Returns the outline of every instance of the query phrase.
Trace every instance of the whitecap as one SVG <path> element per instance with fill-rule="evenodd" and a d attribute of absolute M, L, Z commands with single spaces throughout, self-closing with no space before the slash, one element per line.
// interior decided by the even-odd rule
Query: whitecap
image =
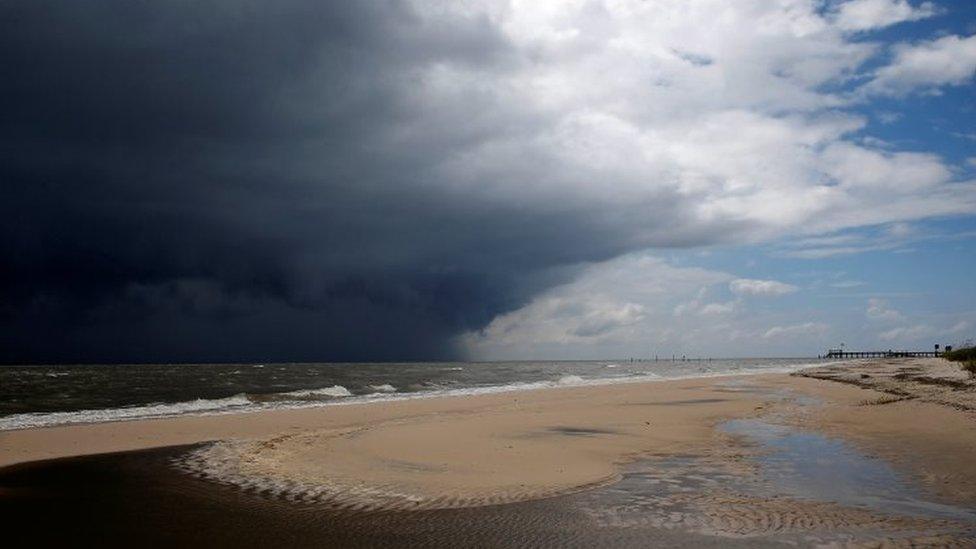
<path fill-rule="evenodd" d="M 171 403 L 156 403 L 140 406 L 134 406 L 121 408 L 93 409 L 70 412 L 26 413 L 0 417 L 0 431 L 80 423 L 95 423 L 169 417 L 187 414 L 202 414 L 243 409 L 252 403 L 243 393 L 234 396 L 218 399 L 197 399 L 190 401 Z"/>
<path fill-rule="evenodd" d="M 302 398 L 329 397 L 345 397 L 352 396 L 352 393 L 345 387 L 341 385 L 333 385 L 333 386 L 307 390 L 299 390 L 282 393 L 278 395 Z"/>
<path fill-rule="evenodd" d="M 576 385 L 583 384 L 584 380 L 580 376 L 572 375 L 564 375 L 556 382 L 560 385 Z"/>
<path fill-rule="evenodd" d="M 17 414 L 0 418 L 0 431 L 26 428 L 79 423 L 93 423 L 178 416 L 186 414 L 205 415 L 248 412 L 269 409 L 300 408 L 429 398 L 443 396 L 460 396 L 509 392 L 573 386 L 605 385 L 674 379 L 707 378 L 731 375 L 737 376 L 771 373 L 787 373 L 808 367 L 843 363 L 843 361 L 828 362 L 814 361 L 781 365 L 758 362 L 735 372 L 701 372 L 666 375 L 646 372 L 624 377 L 584 379 L 575 375 L 566 375 L 550 381 L 518 382 L 507 384 L 461 388 L 454 384 L 439 384 L 431 382 L 411 385 L 408 392 L 383 393 L 355 396 L 344 387 L 337 385 L 320 389 L 294 391 L 290 393 L 247 396 L 243 395 L 211 400 L 201 399 L 179 403 L 160 403 L 124 408 L 67 412 Z M 309 395 L 302 399 L 299 395 Z"/>
<path fill-rule="evenodd" d="M 396 387 L 390 384 L 382 384 L 378 385 L 369 385 L 370 389 L 378 393 L 392 393 L 397 391 Z"/>

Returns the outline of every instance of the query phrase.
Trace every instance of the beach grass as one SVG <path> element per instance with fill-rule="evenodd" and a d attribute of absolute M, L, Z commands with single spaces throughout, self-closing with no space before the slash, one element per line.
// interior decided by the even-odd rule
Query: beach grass
<path fill-rule="evenodd" d="M 976 377 L 976 347 L 965 347 L 967 348 L 955 349 L 945 354 L 944 357 L 951 361 L 960 362 L 962 368 L 970 374 L 970 376 Z"/>

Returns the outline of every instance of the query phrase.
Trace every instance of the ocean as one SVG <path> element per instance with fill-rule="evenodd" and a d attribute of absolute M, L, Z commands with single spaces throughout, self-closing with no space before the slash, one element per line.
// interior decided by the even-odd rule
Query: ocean
<path fill-rule="evenodd" d="M 172 364 L 0 366 L 0 431 L 59 425 L 167 417 L 190 414 L 217 414 L 269 409 L 311 407 L 450 395 L 475 394 L 565 386 L 594 385 L 737 374 L 787 372 L 823 362 L 815 358 L 763 359 L 604 361 L 566 361 L 359 363 Z"/>

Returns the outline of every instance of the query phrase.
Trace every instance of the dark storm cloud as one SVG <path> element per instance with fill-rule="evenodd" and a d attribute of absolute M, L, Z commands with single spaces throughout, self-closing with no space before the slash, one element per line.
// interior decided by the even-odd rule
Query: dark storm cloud
<path fill-rule="evenodd" d="M 418 69 L 440 64 L 466 67 L 487 77 L 524 62 L 484 16 L 423 19 L 404 2 L 207 2 L 6 1 L 0 7 L 0 252 L 0 361 L 341 360 L 455 357 L 451 339 L 461 331 L 478 328 L 567 276 L 579 262 L 599 260 L 648 244 L 672 244 L 712 238 L 677 226 L 683 206 L 664 193 L 652 213 L 641 203 L 612 212 L 593 211 L 571 199 L 552 207 L 470 191 L 446 179 L 434 164 L 494 134 L 526 132 L 545 121 L 493 95 L 465 94 L 455 103 L 429 104 L 421 92 Z M 674 227 L 674 239 L 659 243 L 648 227 Z M 529 188 L 532 175 L 514 169 L 509 176 Z"/>

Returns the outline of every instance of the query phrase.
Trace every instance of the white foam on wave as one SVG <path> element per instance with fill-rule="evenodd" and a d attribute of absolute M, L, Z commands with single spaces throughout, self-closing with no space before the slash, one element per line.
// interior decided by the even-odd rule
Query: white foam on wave
<path fill-rule="evenodd" d="M 352 393 L 345 387 L 341 385 L 333 385 L 333 386 L 307 390 L 299 390 L 275 394 L 281 396 L 303 398 L 330 397 L 336 398 L 352 396 Z"/>
<path fill-rule="evenodd" d="M 170 417 L 188 414 L 205 414 L 209 412 L 226 412 L 242 409 L 252 404 L 243 394 L 219 399 L 204 399 L 175 403 L 159 403 L 121 408 L 83 410 L 70 412 L 28 413 L 0 417 L 0 431 L 80 423 L 98 423 L 116 421 Z"/>
<path fill-rule="evenodd" d="M 397 391 L 396 387 L 390 384 L 381 384 L 379 385 L 372 385 L 368 386 L 375 392 L 380 393 L 393 393 Z"/>
<path fill-rule="evenodd" d="M 71 424 L 96 423 L 173 417 L 184 415 L 217 415 L 254 412 L 271 409 L 296 409 L 432 398 L 469 396 L 565 387 L 610 385 L 686 379 L 752 375 L 794 372 L 808 367 L 838 364 L 845 361 L 792 364 L 781 366 L 758 365 L 731 371 L 697 372 L 668 376 L 647 372 L 625 377 L 595 378 L 585 379 L 577 375 L 564 375 L 549 381 L 515 382 L 510 384 L 463 388 L 425 387 L 422 391 L 403 393 L 377 389 L 393 385 L 370 386 L 374 393 L 356 396 L 341 385 L 276 394 L 273 400 L 256 402 L 242 394 L 220 399 L 205 399 L 176 403 L 160 403 L 134 407 L 64 412 L 17 414 L 0 418 L 0 431 Z"/>

